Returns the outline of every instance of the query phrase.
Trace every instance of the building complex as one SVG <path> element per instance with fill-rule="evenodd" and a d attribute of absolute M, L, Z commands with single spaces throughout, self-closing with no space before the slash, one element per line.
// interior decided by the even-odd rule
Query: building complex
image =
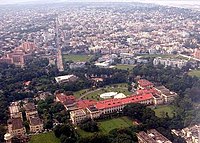
<path fill-rule="evenodd" d="M 66 109 L 70 111 L 70 117 L 73 124 L 77 124 L 87 119 L 93 119 L 98 118 L 106 114 L 109 114 L 117 112 L 121 112 L 126 105 L 133 103 L 139 103 L 147 105 L 154 105 L 165 104 L 170 102 L 174 100 L 174 98 L 178 96 L 177 95 L 176 93 L 172 92 L 168 89 L 166 87 L 162 86 L 155 87 L 153 83 L 147 80 L 143 79 L 142 79 L 138 81 L 138 90 L 133 94 L 129 96 L 121 98 L 114 98 L 106 99 L 101 101 L 87 100 L 78 100 L 73 96 L 68 96 L 63 93 L 60 93 L 56 94 L 56 102 L 60 102 L 64 105 Z"/>

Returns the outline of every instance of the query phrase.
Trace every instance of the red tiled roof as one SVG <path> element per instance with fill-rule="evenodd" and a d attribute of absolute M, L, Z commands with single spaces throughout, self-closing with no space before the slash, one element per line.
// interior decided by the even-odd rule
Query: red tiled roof
<path fill-rule="evenodd" d="M 59 94 L 58 95 L 57 93 L 56 98 L 62 103 L 66 102 L 70 100 L 75 101 L 76 100 L 75 96 L 71 95 L 68 96 L 62 93 Z"/>
<path fill-rule="evenodd" d="M 77 101 L 77 107 L 79 108 L 83 108 L 83 109 L 92 105 L 96 104 L 96 101 L 94 100 L 81 100 Z"/>
<path fill-rule="evenodd" d="M 145 87 L 155 85 L 153 83 L 145 79 L 142 79 L 138 81 L 138 84 L 143 87 Z"/>
<path fill-rule="evenodd" d="M 140 95 L 130 96 L 125 98 L 117 99 L 110 99 L 102 101 L 97 102 L 96 106 L 98 110 L 99 109 L 102 109 L 115 107 L 128 104 L 131 103 L 137 103 L 143 101 L 148 100 L 153 98 L 153 95 L 151 93 L 147 93 L 147 94 Z"/>

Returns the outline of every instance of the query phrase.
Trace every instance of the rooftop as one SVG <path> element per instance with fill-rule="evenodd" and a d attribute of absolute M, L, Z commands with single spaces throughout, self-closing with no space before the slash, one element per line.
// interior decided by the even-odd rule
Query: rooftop
<path fill-rule="evenodd" d="M 15 130 L 20 129 L 24 127 L 22 123 L 22 119 L 20 118 L 14 118 L 16 119 L 11 119 L 7 121 L 9 122 L 7 123 L 12 124 L 12 129 Z"/>
<path fill-rule="evenodd" d="M 41 119 L 38 117 L 31 117 L 30 120 L 30 125 L 34 126 L 39 125 L 43 124 L 42 123 Z"/>
<path fill-rule="evenodd" d="M 31 111 L 36 110 L 35 104 L 33 103 L 27 103 L 24 108 L 25 108 L 26 111 Z"/>
<path fill-rule="evenodd" d="M 124 105 L 131 103 L 136 103 L 150 99 L 154 98 L 152 97 L 154 96 L 150 93 L 147 93 L 147 94 L 130 96 L 125 98 L 117 99 L 110 99 L 102 101 L 97 102 L 96 107 L 99 109 L 110 108 L 119 106 Z"/>
<path fill-rule="evenodd" d="M 151 86 L 155 85 L 153 83 L 145 79 L 140 79 L 138 82 L 139 85 L 143 87 Z"/>

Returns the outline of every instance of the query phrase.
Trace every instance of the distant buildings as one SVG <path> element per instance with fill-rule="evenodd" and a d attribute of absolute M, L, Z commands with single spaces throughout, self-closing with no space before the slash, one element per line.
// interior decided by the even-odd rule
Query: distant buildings
<path fill-rule="evenodd" d="M 169 66 L 173 67 L 182 68 L 184 65 L 185 67 L 188 62 L 187 60 L 172 59 L 168 58 L 165 58 L 157 57 L 159 58 L 155 58 L 153 61 L 153 64 L 156 65 L 161 64 L 165 66 L 165 67 Z"/>
<path fill-rule="evenodd" d="M 200 49 L 198 49 L 196 48 L 194 53 L 194 57 L 198 59 L 200 59 Z"/>
<path fill-rule="evenodd" d="M 82 68 L 85 67 L 85 63 L 87 62 L 75 62 L 77 63 L 72 63 L 69 65 L 70 69 Z"/>
<path fill-rule="evenodd" d="M 30 42 L 24 42 L 24 43 L 20 45 L 21 46 L 15 48 L 11 53 L 6 54 L 1 58 L 0 59 L 0 63 L 2 63 L 15 64 L 15 65 L 20 67 L 24 67 L 25 63 L 29 60 L 30 60 L 32 56 L 30 55 L 37 49 L 34 43 Z"/>
<path fill-rule="evenodd" d="M 147 132 L 142 131 L 138 133 L 137 132 L 138 143 L 173 143 L 164 136 L 156 130 L 154 129 L 150 129 L 152 130 L 148 130 Z"/>

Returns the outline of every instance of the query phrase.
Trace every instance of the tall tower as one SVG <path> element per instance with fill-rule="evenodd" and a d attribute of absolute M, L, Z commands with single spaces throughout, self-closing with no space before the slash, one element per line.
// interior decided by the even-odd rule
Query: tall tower
<path fill-rule="evenodd" d="M 62 52 L 60 43 L 59 34 L 59 26 L 58 28 L 59 25 L 58 16 L 56 16 L 55 28 L 56 34 L 56 39 L 57 53 L 57 67 L 59 71 L 64 71 L 64 69 L 62 57 Z"/>
<path fill-rule="evenodd" d="M 200 143 L 200 124 L 198 127 L 198 143 Z"/>

